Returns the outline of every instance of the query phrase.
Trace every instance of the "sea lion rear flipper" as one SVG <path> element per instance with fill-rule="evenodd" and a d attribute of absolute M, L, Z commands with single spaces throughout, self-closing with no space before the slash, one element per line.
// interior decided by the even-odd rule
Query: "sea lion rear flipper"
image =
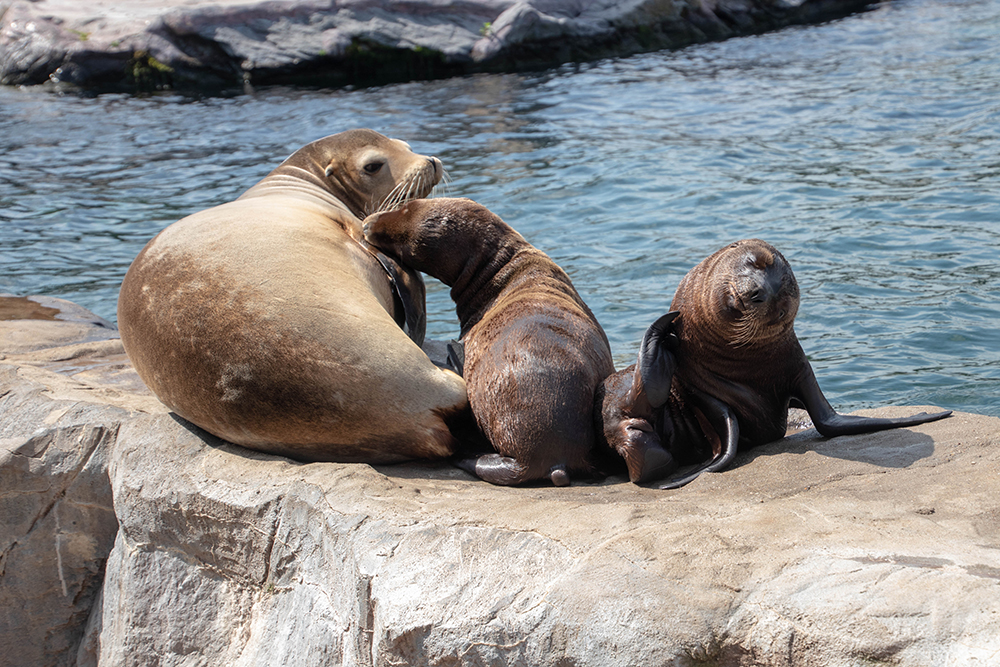
<path fill-rule="evenodd" d="M 953 414 L 950 410 L 937 413 L 921 413 L 901 418 L 873 418 L 840 414 L 836 412 L 822 393 L 811 367 L 806 361 L 806 367 L 793 398 L 798 400 L 808 412 L 817 431 L 825 437 L 834 437 L 842 435 L 852 435 L 917 425 L 945 418 Z"/>
<path fill-rule="evenodd" d="M 635 371 L 637 380 L 641 380 L 641 387 L 653 410 L 662 406 L 668 401 L 673 374 L 676 368 L 676 361 L 673 351 L 677 349 L 679 342 L 674 330 L 673 324 L 680 312 L 672 311 L 662 316 L 649 326 L 642 339 Z"/>
<path fill-rule="evenodd" d="M 537 479 L 538 475 L 529 474 L 528 468 L 514 458 L 505 456 L 495 453 L 488 453 L 477 457 L 461 458 L 455 461 L 456 465 L 462 469 L 467 471 L 486 481 L 496 485 L 511 486 Z M 549 469 L 547 476 L 555 486 L 568 486 L 570 482 L 570 477 L 564 465 L 558 464 Z"/>
<path fill-rule="evenodd" d="M 672 311 L 662 316 L 647 328 L 642 340 L 630 382 L 623 386 L 618 383 L 627 377 L 627 369 L 605 380 L 598 392 L 598 416 L 599 430 L 604 432 L 607 442 L 626 462 L 630 480 L 634 483 L 643 483 L 661 479 L 675 470 L 677 465 L 671 454 L 667 451 L 653 425 L 657 419 L 655 413 L 667 403 L 676 366 L 674 350 L 680 345 L 672 325 L 679 313 Z M 669 441 L 669 433 L 664 438 Z"/>
<path fill-rule="evenodd" d="M 463 342 L 456 340 L 452 340 L 447 343 L 447 363 L 449 367 L 461 376 L 464 375 L 465 349 Z"/>
<path fill-rule="evenodd" d="M 698 407 L 710 423 L 721 441 L 721 451 L 709 462 L 686 467 L 679 470 L 671 477 L 659 483 L 659 489 L 674 489 L 686 485 L 705 472 L 716 472 L 726 469 L 736 456 L 739 437 L 739 425 L 735 415 L 728 405 L 714 398 L 699 392 L 693 392 L 693 396 L 696 400 Z"/>

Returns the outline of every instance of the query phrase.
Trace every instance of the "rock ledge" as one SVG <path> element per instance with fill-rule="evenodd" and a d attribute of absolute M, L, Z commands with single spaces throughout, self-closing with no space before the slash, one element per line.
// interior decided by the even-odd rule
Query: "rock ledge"
<path fill-rule="evenodd" d="M 825 440 L 810 429 L 740 456 L 734 469 L 668 492 L 636 487 L 619 478 L 568 487 L 498 488 L 444 465 L 301 464 L 222 443 L 172 416 L 131 377 L 115 339 L 67 346 L 54 327 L 56 346 L 9 352 L 10 320 L 0 332 L 0 596 L 0 665 L 448 665 L 519 664 L 566 667 L 645 665 L 995 665 L 1000 651 L 1000 447 L 1000 419 L 964 413 L 916 428 Z M 914 408 L 886 408 L 866 413 L 893 417 Z M 36 337 L 45 338 L 42 323 L 32 322 Z"/>

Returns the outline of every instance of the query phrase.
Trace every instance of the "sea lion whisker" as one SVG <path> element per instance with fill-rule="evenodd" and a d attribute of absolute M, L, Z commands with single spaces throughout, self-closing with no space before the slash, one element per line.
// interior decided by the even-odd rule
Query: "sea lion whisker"
<path fill-rule="evenodd" d="M 421 181 L 422 177 L 420 174 L 407 181 L 405 190 L 401 190 L 394 199 L 390 206 L 383 210 L 393 210 L 401 207 L 415 198 L 413 194 L 415 190 L 415 186 Z"/>
<path fill-rule="evenodd" d="M 760 334 L 762 330 L 761 322 L 757 318 L 750 316 L 744 316 L 738 320 L 734 333 L 733 345 L 736 347 L 743 347 L 751 344 Z"/>
<path fill-rule="evenodd" d="M 400 182 L 392 192 L 385 202 L 394 207 L 400 203 L 405 197 L 405 193 L 410 183 L 410 179 L 407 179 Z"/>
<path fill-rule="evenodd" d="M 422 171 L 408 177 L 395 186 L 376 208 L 372 213 L 381 213 L 397 209 L 414 200 L 428 196 L 433 190 L 435 185 L 425 172 Z"/>
<path fill-rule="evenodd" d="M 412 181 L 410 186 L 407 190 L 406 202 L 415 198 L 416 193 L 420 192 L 422 185 L 422 176 L 417 176 L 417 178 Z"/>
<path fill-rule="evenodd" d="M 407 181 L 402 181 L 398 183 L 374 209 L 370 214 L 385 212 L 393 209 L 397 207 L 403 191 L 407 184 Z"/>
<path fill-rule="evenodd" d="M 433 193 L 435 196 L 450 197 L 450 178 L 446 172 L 442 172 L 442 177 L 438 184 L 432 187 L 428 194 L 429 198 Z"/>
<path fill-rule="evenodd" d="M 406 182 L 406 187 L 399 191 L 391 203 L 391 209 L 396 209 L 404 205 L 410 198 L 409 194 L 412 184 L 411 180 Z"/>
<path fill-rule="evenodd" d="M 419 188 L 422 183 L 423 174 L 421 173 L 407 179 L 405 183 L 405 188 L 401 190 L 392 207 L 393 209 L 398 208 L 415 199 L 414 193 L 419 192 Z"/>

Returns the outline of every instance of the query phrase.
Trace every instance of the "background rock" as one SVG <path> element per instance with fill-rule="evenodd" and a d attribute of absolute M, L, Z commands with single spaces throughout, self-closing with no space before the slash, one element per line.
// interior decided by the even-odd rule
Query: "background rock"
<path fill-rule="evenodd" d="M 114 325 L 85 309 L 67 300 L 44 296 L 19 297 L 7 294 L 0 294 L 0 353 L 23 353 L 63 345 L 116 339 L 118 334 Z"/>
<path fill-rule="evenodd" d="M 425 79 L 479 71 L 510 71 L 673 47 L 839 17 L 866 7 L 871 0 L 554 0 L 312 0 L 291 3 L 253 0 L 134 2 L 116 4 L 100 0 L 11 0 L 0 4 L 0 84 L 35 84 L 53 81 L 100 89 L 216 88 L 277 83 L 369 84 L 395 80 Z"/>
<path fill-rule="evenodd" d="M 44 398 L 42 387 L 16 381 L 14 367 L 0 365 L 0 461 L 0 665 L 69 665 L 77 647 L 94 600 L 102 584 L 104 564 L 117 531 L 107 472 L 107 458 L 124 412 L 118 409 Z"/>

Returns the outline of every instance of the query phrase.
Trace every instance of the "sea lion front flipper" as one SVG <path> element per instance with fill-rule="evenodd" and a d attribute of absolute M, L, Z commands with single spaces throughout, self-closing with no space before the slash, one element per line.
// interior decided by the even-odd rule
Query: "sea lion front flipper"
<path fill-rule="evenodd" d="M 868 433 L 896 428 L 913 426 L 945 418 L 953 414 L 950 410 L 937 413 L 921 413 L 901 418 L 873 418 L 839 414 L 830 404 L 821 391 L 812 368 L 806 360 L 806 369 L 802 375 L 793 399 L 798 399 L 808 412 L 817 431 L 824 437 L 832 437 Z"/>
<path fill-rule="evenodd" d="M 739 437 L 739 425 L 734 412 L 724 403 L 700 392 L 691 392 L 698 407 L 710 423 L 721 441 L 721 452 L 707 463 L 688 466 L 679 470 L 671 477 L 658 483 L 660 489 L 675 489 L 688 484 L 704 472 L 718 472 L 728 467 L 736 456 Z"/>
<path fill-rule="evenodd" d="M 403 266 L 395 259 L 371 247 L 371 252 L 387 272 L 395 298 L 402 309 L 404 317 L 402 323 L 404 332 L 419 346 L 423 344 L 426 330 L 426 288 L 419 272 L 411 270 Z"/>
<path fill-rule="evenodd" d="M 668 399 L 673 376 L 676 369 L 676 359 L 673 352 L 680 345 L 673 326 L 674 321 L 680 313 L 676 311 L 671 311 L 662 316 L 649 326 L 642 339 L 635 371 L 637 380 L 641 380 L 641 387 L 651 408 L 655 409 L 664 405 Z"/>

